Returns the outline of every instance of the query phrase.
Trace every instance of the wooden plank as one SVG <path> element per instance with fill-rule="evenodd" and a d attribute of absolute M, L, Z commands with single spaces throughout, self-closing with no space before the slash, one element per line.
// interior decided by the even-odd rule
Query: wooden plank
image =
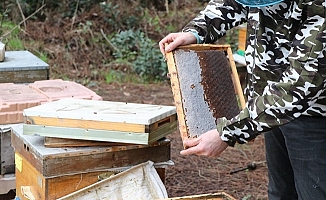
<path fill-rule="evenodd" d="M 177 128 L 177 121 L 173 121 L 173 122 L 165 124 L 161 126 L 156 130 L 151 132 L 149 135 L 148 144 L 152 144 L 151 143 L 156 141 L 174 132 Z"/>
<path fill-rule="evenodd" d="M 3 44 L 0 40 L 0 62 L 3 62 L 5 58 L 5 44 Z"/>
<path fill-rule="evenodd" d="M 23 133 L 26 135 L 36 135 L 49 137 L 68 138 L 72 139 L 91 140 L 98 141 L 115 142 L 124 143 L 141 144 L 146 145 L 150 144 L 149 137 L 149 133 L 142 133 L 132 132 L 118 131 L 100 130 L 96 129 L 74 128 L 60 127 L 56 126 L 34 125 L 29 125 L 23 124 Z"/>
<path fill-rule="evenodd" d="M 35 134 L 47 137 L 51 137 L 71 139 L 88 140 L 125 143 L 142 144 L 149 144 L 159 139 L 176 130 L 175 123 L 177 124 L 175 107 L 171 106 L 125 103 L 121 102 L 99 101 L 80 99 L 62 99 L 56 101 L 23 110 L 24 120 L 24 134 L 35 135 Z M 170 131 L 167 127 L 171 128 Z M 169 124 L 168 126 L 164 125 Z"/>
<path fill-rule="evenodd" d="M 123 123 L 119 122 L 100 121 L 92 120 L 73 119 L 65 118 L 60 118 L 37 116 L 25 116 L 24 118 L 24 122 L 25 124 L 50 126 L 56 127 L 77 128 L 87 129 L 102 130 L 119 131 L 145 133 L 146 129 L 146 125 L 142 124 Z"/>
<path fill-rule="evenodd" d="M 240 80 L 235 63 L 232 52 L 231 48 L 228 48 L 227 50 L 227 54 L 229 59 L 232 72 L 232 77 L 234 82 L 236 93 L 238 96 L 240 103 L 241 108 L 244 109 L 246 106 L 245 97 L 244 99 L 243 90 L 240 81 Z"/>
<path fill-rule="evenodd" d="M 231 50 L 229 45 L 215 45 L 205 44 L 201 45 L 200 44 L 183 46 L 179 47 L 166 55 L 168 66 L 172 90 L 177 111 L 180 133 L 182 140 L 197 137 L 201 134 L 209 130 L 216 128 L 216 120 L 221 117 L 231 118 L 237 114 L 245 107 L 245 103 L 243 93 L 235 65 Z"/>
<path fill-rule="evenodd" d="M 102 171 L 63 176 L 52 178 L 46 178 L 30 163 L 23 156 L 16 152 L 16 156 L 19 156 L 21 159 L 22 170 L 18 170 L 16 167 L 16 194 L 20 199 L 24 200 L 26 199 L 22 193 L 21 188 L 23 186 L 29 186 L 34 197 L 38 200 L 54 200 L 61 197 L 76 191 L 90 185 L 95 183 L 99 180 L 97 176 L 107 171 Z"/>
<path fill-rule="evenodd" d="M 48 126 L 54 126 L 61 127 L 63 126 L 69 128 L 77 128 L 101 130 L 120 131 L 128 132 L 128 131 L 132 132 L 141 133 L 150 133 L 159 129 L 162 125 L 176 121 L 176 114 L 171 115 L 173 116 L 169 116 L 151 124 L 150 125 L 142 124 L 123 123 L 117 122 L 100 121 L 88 120 L 73 119 L 63 118 L 56 118 L 37 116 L 29 116 L 31 117 L 25 116 L 24 119 L 24 124 L 32 124 Z"/>
<path fill-rule="evenodd" d="M 31 83 L 37 81 L 45 80 L 49 78 L 49 70 L 47 69 L 38 69 L 34 70 L 25 70 L 5 71 L 0 71 L 0 83 L 12 83 L 10 82 L 19 83 Z"/>
<path fill-rule="evenodd" d="M 37 169 L 32 166 L 23 156 L 16 152 L 16 166 L 18 165 L 21 167 L 16 167 L 16 173 L 15 171 L 16 181 L 16 196 L 21 197 L 21 199 L 26 199 L 22 193 L 21 188 L 23 186 L 29 186 L 31 187 L 31 191 L 33 195 L 36 199 L 45 199 L 45 191 L 41 188 L 45 188 L 45 180 L 43 176 L 37 171 Z"/>
<path fill-rule="evenodd" d="M 186 123 L 184 119 L 185 113 L 184 115 L 184 110 L 182 102 L 182 98 L 179 81 L 178 74 L 176 67 L 172 51 L 171 53 L 167 53 L 166 56 L 168 68 L 172 91 L 176 108 L 177 115 L 179 124 L 179 129 L 182 140 L 188 138 L 188 134 L 187 127 Z"/>
<path fill-rule="evenodd" d="M 123 143 L 107 142 L 95 141 L 83 140 L 71 139 L 61 138 L 45 137 L 44 139 L 44 143 L 45 147 L 51 148 L 66 147 L 80 147 L 99 146 L 118 146 L 127 145 L 129 144 Z"/>
<path fill-rule="evenodd" d="M 100 147 L 50 148 L 46 148 L 44 145 L 44 137 L 38 136 L 23 135 L 23 130 L 22 125 L 18 125 L 12 128 L 12 145 L 16 152 L 23 156 L 31 164 L 45 177 L 52 177 L 97 171 L 106 170 L 111 168 L 131 166 L 143 162 L 150 160 L 156 163 L 161 162 L 166 162 L 170 160 L 170 141 L 167 139 L 161 140 L 156 143 L 148 145 L 126 145 L 122 146 Z"/>
<path fill-rule="evenodd" d="M 52 178 L 46 179 L 45 196 L 47 197 L 44 199 L 54 200 L 71 193 L 88 186 L 97 182 L 98 182 L 98 176 L 103 173 L 105 173 L 105 171 L 99 171 L 97 172 L 93 172 L 77 174 L 75 175 L 63 176 Z"/>
<path fill-rule="evenodd" d="M 78 199 L 82 200 L 91 199 L 160 199 L 167 198 L 167 192 L 156 171 L 151 161 L 149 161 L 135 166 L 114 176 L 89 186 L 76 192 L 70 194 L 59 199 L 60 200 L 73 200 Z"/>
<path fill-rule="evenodd" d="M 81 99 L 74 99 L 66 98 L 60 100 L 37 106 L 30 108 L 24 110 L 24 115 L 28 118 L 26 121 L 27 124 L 35 124 L 31 117 L 40 116 L 46 118 L 71 119 L 84 121 L 98 121 L 116 123 L 129 124 L 133 124 L 150 125 L 160 120 L 170 116 L 176 113 L 174 106 L 169 106 L 145 104 L 127 103 L 122 102 L 102 101 L 97 101 Z M 31 121 L 27 120 L 30 119 Z"/>
<path fill-rule="evenodd" d="M 67 147 L 98 146 L 117 146 L 128 145 L 127 143 L 107 142 L 96 141 L 86 140 L 71 139 L 61 138 L 45 137 L 44 141 L 44 145 L 47 147 L 51 148 L 56 147 Z M 156 137 L 163 137 L 168 134 L 170 134 L 171 129 L 173 132 L 176 128 L 177 119 L 176 118 L 176 113 L 175 115 L 168 117 L 157 122 L 149 126 L 149 131 L 147 131 L 152 133 L 150 139 L 148 140 L 153 141 L 157 143 L 157 141 Z"/>
<path fill-rule="evenodd" d="M 103 169 L 108 169 L 118 167 L 128 166 L 132 166 L 148 160 L 152 160 L 154 162 L 164 162 L 170 160 L 170 146 L 152 146 L 152 147 L 118 151 L 99 154 L 87 155 L 76 156 L 56 158 L 52 159 L 48 159 L 44 161 L 44 166 L 47 166 L 43 170 L 44 176 L 56 176 L 74 172 L 75 173 L 97 171 Z"/>
<path fill-rule="evenodd" d="M 148 130 L 144 131 L 150 133 L 154 131 L 156 131 L 166 124 L 170 124 L 176 122 L 177 120 L 177 116 L 178 115 L 174 114 L 170 116 L 169 116 L 158 121 L 150 125 Z"/>

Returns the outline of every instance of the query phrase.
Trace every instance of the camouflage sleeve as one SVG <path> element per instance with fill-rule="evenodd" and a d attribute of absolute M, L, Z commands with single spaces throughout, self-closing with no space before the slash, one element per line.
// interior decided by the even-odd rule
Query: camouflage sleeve
<path fill-rule="evenodd" d="M 239 4 L 238 4 L 233 0 L 224 0 L 224 4 L 222 0 L 211 0 L 207 5 L 204 10 L 200 12 L 198 16 L 184 27 L 182 31 L 185 32 L 196 32 L 199 36 L 201 43 L 214 43 L 219 38 L 225 35 L 227 31 L 236 26 L 245 22 L 246 18 L 247 11 Z"/>
<path fill-rule="evenodd" d="M 303 114 L 313 115 L 311 112 L 325 112 L 322 107 L 318 107 L 314 108 L 315 103 L 320 100 L 320 95 L 325 92 L 326 84 L 325 78 L 326 76 L 325 70 L 321 67 L 325 66 L 326 26 L 325 6 L 322 1 L 310 1 L 311 3 L 305 5 L 305 13 L 308 15 L 302 23 L 301 28 L 297 30 L 291 44 L 289 55 L 285 56 L 288 60 L 288 66 L 281 75 L 279 80 L 266 80 L 267 84 L 261 94 L 257 94 L 247 102 L 247 108 L 232 120 L 220 119 L 217 127 L 222 139 L 232 146 L 235 142 L 244 143 L 256 137 L 257 135 L 270 129 L 287 123 Z"/>

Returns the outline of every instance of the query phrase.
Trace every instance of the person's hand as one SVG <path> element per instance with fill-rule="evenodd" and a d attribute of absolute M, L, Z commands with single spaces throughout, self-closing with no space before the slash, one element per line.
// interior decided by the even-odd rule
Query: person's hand
<path fill-rule="evenodd" d="M 177 33 L 171 33 L 162 39 L 159 43 L 160 50 L 164 57 L 166 53 L 171 51 L 175 49 L 177 47 L 183 45 L 193 44 L 197 42 L 196 38 L 193 33 L 187 32 L 181 32 Z M 169 44 L 166 46 L 164 45 Z"/>
<path fill-rule="evenodd" d="M 197 138 L 186 140 L 182 143 L 187 149 L 181 151 L 180 154 L 183 155 L 189 155 L 193 154 L 197 155 L 201 155 L 209 157 L 218 157 L 228 146 L 227 142 L 222 141 L 219 134 L 215 128 L 215 130 L 211 130 L 201 135 Z"/>

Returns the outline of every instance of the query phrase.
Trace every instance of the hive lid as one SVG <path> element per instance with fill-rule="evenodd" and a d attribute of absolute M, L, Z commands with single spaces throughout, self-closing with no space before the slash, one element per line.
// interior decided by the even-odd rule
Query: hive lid
<path fill-rule="evenodd" d="M 5 56 L 4 62 L 0 62 L 0 72 L 9 71 L 30 70 L 48 69 L 49 65 L 28 51 L 6 51 Z"/>
<path fill-rule="evenodd" d="M 123 123 L 138 124 L 149 125 L 172 115 L 176 113 L 175 107 L 173 106 L 154 105 L 148 104 L 141 104 L 120 102 L 104 101 L 99 101 L 80 99 L 67 98 L 41 105 L 26 109 L 22 112 L 25 118 L 29 118 L 36 116 L 46 118 L 71 119 L 80 120 L 82 121 L 86 120 L 93 121 L 112 122 Z"/>

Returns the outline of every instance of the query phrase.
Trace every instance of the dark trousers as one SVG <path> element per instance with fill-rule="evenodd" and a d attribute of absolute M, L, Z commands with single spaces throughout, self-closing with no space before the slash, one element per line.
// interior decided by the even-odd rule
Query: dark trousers
<path fill-rule="evenodd" d="M 266 159 L 267 163 L 269 180 L 268 191 L 269 200 L 293 200 L 297 199 L 302 200 L 326 200 L 326 118 L 320 117 L 310 117 L 302 116 L 292 122 L 275 129 L 269 132 L 265 133 L 266 155 Z"/>

